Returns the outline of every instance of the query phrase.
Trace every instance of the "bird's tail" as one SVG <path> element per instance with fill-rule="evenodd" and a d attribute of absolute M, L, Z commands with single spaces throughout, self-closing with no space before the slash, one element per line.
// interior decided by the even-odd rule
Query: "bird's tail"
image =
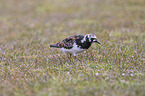
<path fill-rule="evenodd" d="M 58 48 L 58 45 L 56 44 L 51 44 L 50 47 L 54 47 Z"/>

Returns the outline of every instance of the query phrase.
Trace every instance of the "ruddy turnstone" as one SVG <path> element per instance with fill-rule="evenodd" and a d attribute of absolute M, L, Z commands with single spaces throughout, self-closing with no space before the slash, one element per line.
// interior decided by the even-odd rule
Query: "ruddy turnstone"
<path fill-rule="evenodd" d="M 86 35 L 74 35 L 67 38 L 58 43 L 50 45 L 50 47 L 53 47 L 58 48 L 64 52 L 65 53 L 70 54 L 71 57 L 71 54 L 75 56 L 78 55 L 76 54 L 82 52 L 86 50 L 90 47 L 93 42 L 95 42 L 99 44 L 100 44 L 102 43 L 98 42 L 96 36 L 92 34 L 88 34 Z"/>

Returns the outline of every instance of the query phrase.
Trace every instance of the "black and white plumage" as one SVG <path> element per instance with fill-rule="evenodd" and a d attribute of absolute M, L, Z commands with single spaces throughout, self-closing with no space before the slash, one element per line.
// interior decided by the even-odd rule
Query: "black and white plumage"
<path fill-rule="evenodd" d="M 78 55 L 76 54 L 82 52 L 86 50 L 90 47 L 92 43 L 96 42 L 96 43 L 100 44 L 102 43 L 98 42 L 96 36 L 92 34 L 89 34 L 85 35 L 74 35 L 67 38 L 58 43 L 50 45 L 50 47 L 53 47 L 58 48 L 64 52 L 64 53 L 71 54 L 75 56 Z"/>

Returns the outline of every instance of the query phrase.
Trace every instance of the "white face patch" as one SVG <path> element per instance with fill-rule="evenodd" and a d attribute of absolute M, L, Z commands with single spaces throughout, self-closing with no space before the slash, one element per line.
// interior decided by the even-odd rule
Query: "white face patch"
<path fill-rule="evenodd" d="M 92 34 L 87 34 L 85 37 L 87 36 L 89 40 L 89 42 L 93 42 L 91 40 L 92 38 L 96 39 L 96 36 Z"/>
<path fill-rule="evenodd" d="M 96 38 L 96 36 L 92 34 L 88 34 L 86 35 L 85 35 L 83 39 L 82 38 L 81 43 L 84 43 L 86 41 L 86 37 L 88 37 L 90 43 L 92 38 Z"/>
<path fill-rule="evenodd" d="M 88 36 L 88 38 L 96 38 L 96 36 L 92 34 L 87 34 Z"/>
<path fill-rule="evenodd" d="M 93 40 L 93 42 L 95 41 L 97 40 Z"/>

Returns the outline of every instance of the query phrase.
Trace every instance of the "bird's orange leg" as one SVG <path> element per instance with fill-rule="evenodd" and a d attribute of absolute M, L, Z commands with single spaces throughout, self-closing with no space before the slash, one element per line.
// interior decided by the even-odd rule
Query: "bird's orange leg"
<path fill-rule="evenodd" d="M 79 57 L 75 56 L 78 60 L 81 60 Z"/>
<path fill-rule="evenodd" d="M 68 58 L 70 59 L 71 62 L 71 54 L 68 54 Z"/>
<path fill-rule="evenodd" d="M 78 57 L 76 56 L 78 55 L 74 54 L 75 58 L 79 60 L 82 60 Z"/>
<path fill-rule="evenodd" d="M 70 62 L 72 59 L 72 55 L 70 53 Z"/>

